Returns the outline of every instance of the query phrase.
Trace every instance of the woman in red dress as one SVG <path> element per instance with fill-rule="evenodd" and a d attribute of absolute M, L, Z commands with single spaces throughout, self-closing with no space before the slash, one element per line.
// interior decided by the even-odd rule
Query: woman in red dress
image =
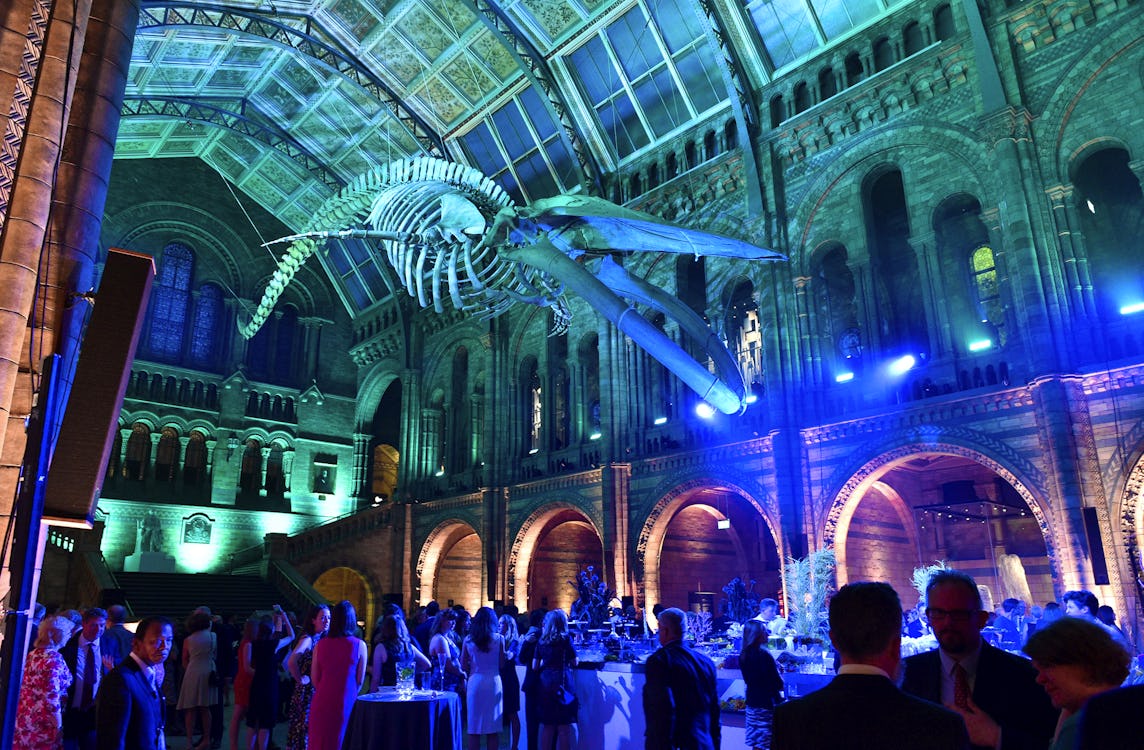
<path fill-rule="evenodd" d="M 39 626 L 35 647 L 28 656 L 25 664 L 17 711 L 13 746 L 27 750 L 59 750 L 63 747 L 62 724 L 62 704 L 73 679 L 59 650 L 66 642 L 72 630 L 72 624 L 66 617 L 50 616 L 43 619 Z"/>
<path fill-rule="evenodd" d="M 363 684 L 366 669 L 367 651 L 364 642 L 356 637 L 356 612 L 351 602 L 343 601 L 331 607 L 331 620 L 328 634 L 314 646 L 310 674 L 314 690 L 310 707 L 308 741 L 308 750 L 340 750 L 350 712 Z"/>
<path fill-rule="evenodd" d="M 251 663 L 251 645 L 257 634 L 257 620 L 250 618 L 245 621 L 242 638 L 238 647 L 238 666 L 233 686 L 234 696 L 234 709 L 229 728 L 229 736 L 230 750 L 239 750 L 239 732 L 250 702 L 250 690 L 253 673 L 253 667 Z"/>

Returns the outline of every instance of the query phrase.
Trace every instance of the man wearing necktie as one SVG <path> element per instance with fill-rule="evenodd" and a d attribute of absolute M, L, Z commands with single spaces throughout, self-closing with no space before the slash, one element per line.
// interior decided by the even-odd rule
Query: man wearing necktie
<path fill-rule="evenodd" d="M 977 750 L 1045 750 L 1052 736 L 1058 718 L 1045 692 L 1036 682 L 1036 672 L 1028 660 L 994 647 L 984 641 L 980 632 L 987 620 L 976 583 L 971 577 L 958 571 L 943 570 L 931 577 L 926 590 L 926 614 L 939 645 L 937 650 L 909 657 L 904 662 L 903 690 L 956 711 L 965 721 L 973 747 Z"/>
<path fill-rule="evenodd" d="M 81 628 L 60 651 L 73 677 L 64 706 L 63 731 L 65 750 L 95 750 L 95 704 L 101 680 L 120 659 L 119 644 L 105 633 L 107 614 L 102 608 L 91 608 L 84 612 Z"/>
<path fill-rule="evenodd" d="M 118 666 L 107 675 L 97 700 L 96 719 L 98 738 L 97 750 L 165 750 L 164 728 L 166 711 L 164 698 L 159 687 L 161 680 L 158 670 L 167 658 L 172 647 L 173 631 L 170 621 L 162 617 L 148 617 L 139 623 L 132 642 L 132 651 Z"/>

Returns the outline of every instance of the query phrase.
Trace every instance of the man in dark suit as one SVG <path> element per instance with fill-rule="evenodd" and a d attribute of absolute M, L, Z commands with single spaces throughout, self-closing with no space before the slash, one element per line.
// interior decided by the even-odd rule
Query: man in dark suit
<path fill-rule="evenodd" d="M 1078 721 L 1078 750 L 1139 750 L 1141 743 L 1140 717 L 1144 714 L 1144 685 L 1135 685 L 1098 694 L 1089 699 L 1080 713 Z"/>
<path fill-rule="evenodd" d="M 72 676 L 72 683 L 68 691 L 63 711 L 63 733 L 65 750 L 93 750 L 95 746 L 95 703 L 101 681 L 121 658 L 118 642 L 114 637 L 105 632 L 108 616 L 106 611 L 100 608 L 91 608 L 84 612 L 80 630 L 62 647 L 61 654 Z"/>
<path fill-rule="evenodd" d="M 987 620 L 976 583 L 969 575 L 957 571 L 947 570 L 933 574 L 926 588 L 927 615 L 940 648 L 905 659 L 905 675 L 902 687 L 906 692 L 935 703 L 945 705 L 963 716 L 974 748 L 1009 750 L 1045 750 L 1053 736 L 1058 715 L 1045 692 L 1036 682 L 1036 672 L 1028 660 L 993 647 L 983 640 L 980 632 Z"/>
<path fill-rule="evenodd" d="M 98 739 L 98 750 L 164 750 L 163 732 L 165 711 L 164 699 L 157 686 L 159 678 L 154 669 L 166 660 L 172 646 L 173 630 L 170 621 L 161 617 L 149 617 L 140 622 L 135 634 L 131 653 L 105 679 L 97 701 L 96 720 Z"/>
<path fill-rule="evenodd" d="M 831 600 L 829 610 L 830 637 L 842 660 L 836 677 L 826 686 L 802 698 L 775 707 L 771 750 L 857 750 L 891 748 L 898 750 L 967 750 L 968 740 L 964 724 L 957 714 L 900 691 L 892 680 L 900 665 L 902 610 L 897 592 L 887 583 L 860 582 L 844 586 Z"/>
<path fill-rule="evenodd" d="M 649 750 L 667 750 L 677 748 L 689 750 L 719 750 L 721 741 L 720 711 L 715 667 L 710 658 L 685 646 L 682 640 L 684 633 L 684 612 L 672 607 L 660 613 L 658 637 L 661 647 L 647 659 L 646 680 L 643 692 L 643 709 L 647 721 L 645 747 Z"/>

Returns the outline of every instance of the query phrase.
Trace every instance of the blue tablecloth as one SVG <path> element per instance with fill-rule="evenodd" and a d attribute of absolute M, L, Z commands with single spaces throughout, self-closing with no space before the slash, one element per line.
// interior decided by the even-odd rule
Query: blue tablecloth
<path fill-rule="evenodd" d="M 415 691 L 412 699 L 399 701 L 395 688 L 387 687 L 375 693 L 359 696 L 353 707 L 342 746 L 343 750 L 409 750 L 413 748 L 429 750 L 461 750 L 462 744 L 461 706 L 459 697 L 452 692 Z"/>

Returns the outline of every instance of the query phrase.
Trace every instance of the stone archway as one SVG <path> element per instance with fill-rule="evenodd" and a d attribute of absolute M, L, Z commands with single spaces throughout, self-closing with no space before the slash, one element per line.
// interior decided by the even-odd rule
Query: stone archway
<path fill-rule="evenodd" d="M 339 602 L 347 599 L 354 607 L 360 622 L 365 623 L 366 633 L 373 626 L 376 614 L 376 601 L 375 594 L 367 578 L 360 572 L 345 565 L 325 570 L 313 583 L 313 588 L 330 602 Z"/>
<path fill-rule="evenodd" d="M 566 501 L 547 504 L 530 515 L 521 526 L 514 541 L 509 561 L 508 577 L 513 587 L 510 598 L 523 613 L 546 603 L 547 608 L 569 608 L 576 596 L 574 589 L 564 582 L 574 579 L 581 566 L 592 564 L 603 578 L 603 557 L 602 534 L 594 521 L 580 509 Z"/>
<path fill-rule="evenodd" d="M 637 545 L 636 555 L 642 574 L 640 604 L 647 609 L 656 603 L 686 608 L 688 601 L 665 601 L 664 596 L 668 593 L 678 598 L 688 582 L 673 571 L 664 576 L 665 550 L 668 564 L 676 558 L 676 564 L 703 571 L 696 584 L 715 593 L 717 602 L 722 596 L 721 589 L 735 576 L 757 580 L 755 590 L 765 596 L 781 595 L 783 588 L 782 575 L 783 545 L 770 511 L 742 488 L 707 480 L 693 480 L 677 487 L 659 500 L 646 520 Z M 698 534 L 703 541 L 694 556 L 688 556 L 680 544 L 690 534 Z M 729 522 L 729 528 L 720 528 L 719 521 Z"/>
<path fill-rule="evenodd" d="M 423 544 L 417 567 L 417 574 L 420 582 L 419 597 L 421 605 L 427 604 L 431 600 L 437 600 L 443 607 L 459 603 L 472 613 L 484 604 L 483 587 L 484 566 L 482 545 L 479 534 L 470 524 L 457 520 L 450 520 L 440 524 L 430 533 Z"/>
<path fill-rule="evenodd" d="M 883 580 L 892 583 L 908 606 L 917 597 L 912 579 L 913 568 L 941 560 L 974 576 L 988 591 L 996 604 L 1009 595 L 1033 603 L 1055 600 L 1059 576 L 1056 546 L 1043 506 L 1011 471 L 984 455 L 957 445 L 905 445 L 876 457 L 856 471 L 830 505 L 822 541 L 836 550 L 838 585 L 854 580 Z"/>

